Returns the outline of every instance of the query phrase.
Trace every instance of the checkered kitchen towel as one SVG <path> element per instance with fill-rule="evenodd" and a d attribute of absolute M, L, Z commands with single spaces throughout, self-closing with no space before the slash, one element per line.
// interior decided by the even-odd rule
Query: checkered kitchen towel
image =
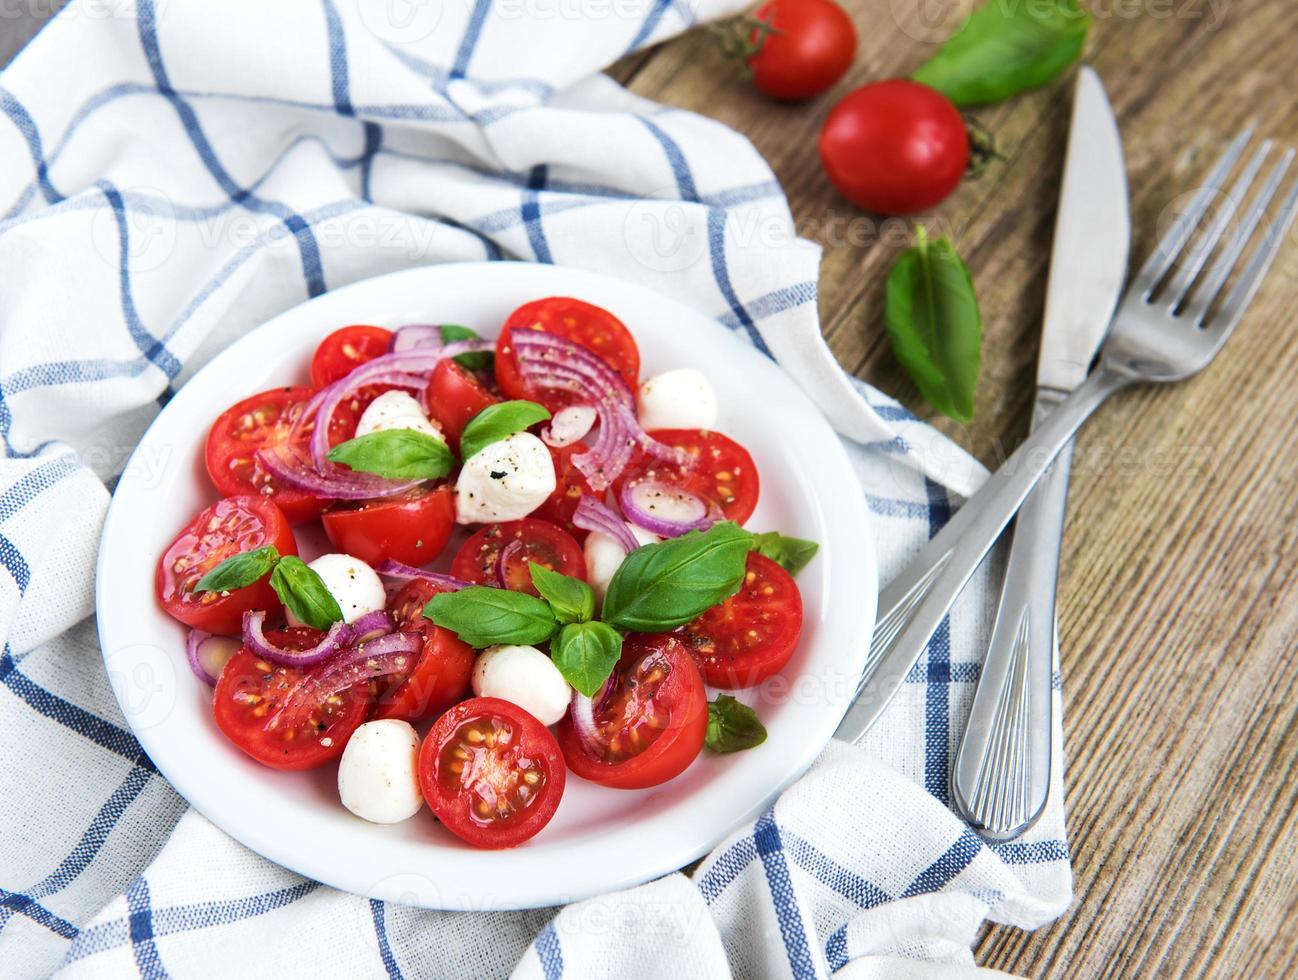
<path fill-rule="evenodd" d="M 948 769 L 989 618 L 987 581 L 970 588 L 896 702 L 862 747 L 836 745 L 754 825 L 740 828 L 695 871 L 559 910 L 456 915 L 370 901 L 311 883 L 254 855 L 188 810 L 137 746 L 109 690 L 90 615 L 96 544 L 110 489 L 132 446 L 172 391 L 230 341 L 277 312 L 338 285 L 422 263 L 504 257 L 579 266 L 643 282 L 713 315 L 787 366 L 843 432 L 875 514 L 883 579 L 893 575 L 981 477 L 976 465 L 889 399 L 844 377 L 819 339 L 816 305 L 819 250 L 795 238 L 787 204 L 769 169 L 744 139 L 711 120 L 636 98 L 597 72 L 617 57 L 738 7 L 736 0 L 365 0 L 82 1 L 63 11 L 0 78 L 0 577 L 0 976 L 151 976 L 606 976 L 954 976 L 973 969 L 969 946 L 985 918 L 1032 928 L 1061 913 L 1071 896 L 1057 759 L 1051 811 L 1025 841 L 986 846 L 948 810 Z"/>

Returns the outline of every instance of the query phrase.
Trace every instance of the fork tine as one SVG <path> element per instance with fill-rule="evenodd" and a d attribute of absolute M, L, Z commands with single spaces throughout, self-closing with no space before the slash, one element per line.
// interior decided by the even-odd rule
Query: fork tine
<path fill-rule="evenodd" d="M 1248 127 L 1238 135 L 1216 165 L 1204 184 L 1195 194 L 1186 210 L 1179 217 L 1155 248 L 1133 281 L 1133 289 L 1143 298 L 1147 299 L 1181 251 L 1195 228 L 1201 220 L 1213 198 L 1238 160 L 1253 135 L 1253 127 Z"/>
<path fill-rule="evenodd" d="M 1252 156 L 1239 176 L 1201 239 L 1188 249 L 1183 261 L 1178 264 L 1170 282 L 1163 292 L 1160 301 L 1175 310 L 1183 305 L 1192 285 L 1204 267 L 1243 201 L 1273 146 L 1273 142 L 1269 139 L 1264 141 L 1260 147 Z"/>
<path fill-rule="evenodd" d="M 1184 312 L 1195 324 L 1202 325 L 1202 321 L 1223 287 L 1261 222 L 1295 156 L 1295 151 L 1289 148 L 1271 171 L 1256 199 L 1243 217 L 1237 230 L 1231 235 L 1213 267 L 1197 288 L 1193 299 L 1187 306 Z"/>
<path fill-rule="evenodd" d="M 1259 288 L 1286 237 L 1298 211 L 1298 180 L 1291 188 L 1279 214 L 1265 233 L 1252 255 L 1239 280 L 1214 318 L 1204 325 L 1206 329 L 1219 333 L 1223 342 L 1240 319 Z M 1292 160 L 1293 151 L 1287 157 Z"/>

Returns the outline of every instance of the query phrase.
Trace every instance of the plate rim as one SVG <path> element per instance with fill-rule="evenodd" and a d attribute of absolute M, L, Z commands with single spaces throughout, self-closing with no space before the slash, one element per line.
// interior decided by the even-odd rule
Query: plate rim
<path fill-rule="evenodd" d="M 562 890 L 533 888 L 520 899 L 471 898 L 463 891 L 447 903 L 440 894 L 430 903 L 390 877 L 361 887 L 299 859 L 303 848 L 284 847 L 285 832 L 265 833 L 244 823 L 231 830 L 227 812 L 211 813 L 202 793 L 191 792 L 195 779 L 174 779 L 170 752 L 165 768 L 154 756 L 155 738 L 137 728 L 112 668 L 105 623 L 116 625 L 116 616 L 105 614 L 106 544 L 126 509 L 120 480 L 112 495 L 99 539 L 94 596 L 100 653 L 127 726 L 168 784 L 197 812 L 232 839 L 274 863 L 316 881 L 355 895 L 451 911 L 517 910 L 560 905 L 637 885 L 677 871 L 708 853 L 743 825 L 757 817 L 782 791 L 802 776 L 821 754 L 851 701 L 827 705 L 824 737 L 808 738 L 785 774 L 723 828 L 657 853 L 656 870 L 609 871 L 597 886 Z M 380 289 L 386 284 L 472 272 L 555 278 L 561 290 L 537 295 L 581 295 L 581 285 L 625 291 L 647 301 L 676 308 L 710 323 L 719 333 L 734 334 L 711 315 L 641 283 L 583 269 L 515 261 L 438 263 L 385 273 L 344 285 L 280 311 L 223 348 L 186 380 L 141 435 L 122 471 L 128 473 L 154 430 L 175 406 L 185 404 L 184 391 L 204 373 L 225 374 L 224 364 L 236 364 L 244 351 L 254 351 L 261 339 L 270 335 L 281 320 L 304 315 L 302 310 L 328 307 L 356 294 Z M 853 554 L 866 585 L 867 601 L 859 604 L 865 638 L 872 632 L 877 612 L 878 574 L 874 525 L 864 493 L 841 495 L 862 533 Z M 856 488 L 861 485 L 838 435 L 801 387 L 777 362 L 770 362 L 833 440 L 838 458 Z M 576 860 L 595 858 L 600 836 L 571 845 Z M 868 651 L 864 645 L 847 677 L 858 680 Z M 474 851 L 478 855 L 515 855 L 519 849 L 500 851 Z M 827 601 L 835 583 L 827 580 L 822 601 Z M 425 306 L 434 307 L 437 300 L 429 298 Z M 745 346 L 743 340 L 732 336 L 731 341 Z"/>

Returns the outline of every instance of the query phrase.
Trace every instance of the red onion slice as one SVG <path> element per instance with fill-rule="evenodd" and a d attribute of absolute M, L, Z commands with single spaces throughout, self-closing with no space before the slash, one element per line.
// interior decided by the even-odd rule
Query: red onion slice
<path fill-rule="evenodd" d="M 243 619 L 243 642 L 254 653 L 276 664 L 301 668 L 311 667 L 327 660 L 356 643 L 358 637 L 375 633 L 380 630 L 389 635 L 396 625 L 386 611 L 373 612 L 359 618 L 355 624 L 336 622 L 314 647 L 300 651 L 277 647 L 266 638 L 263 629 L 267 613 L 258 610 L 246 612 Z"/>
<path fill-rule="evenodd" d="M 267 727 L 272 728 L 281 723 L 296 725 L 327 698 L 338 694 L 360 683 L 366 683 L 381 677 L 399 675 L 404 679 L 413 669 L 423 645 L 422 637 L 415 633 L 392 633 L 378 639 L 357 645 L 318 670 L 312 672 L 289 694 L 280 713 L 273 717 Z"/>
<path fill-rule="evenodd" d="M 569 711 L 573 727 L 583 747 L 587 752 L 596 757 L 602 756 L 603 742 L 594 720 L 594 701 L 575 690 Z"/>
<path fill-rule="evenodd" d="M 419 347 L 428 348 L 438 348 L 444 344 L 440 324 L 407 324 L 396 329 L 390 348 L 391 352 L 399 352 Z"/>
<path fill-rule="evenodd" d="M 566 338 L 536 330 L 512 328 L 507 343 L 514 350 L 520 373 L 527 382 L 538 387 L 571 391 L 596 408 L 601 431 L 596 443 L 586 452 L 573 456 L 573 463 L 594 490 L 601 491 L 611 486 L 630 461 L 635 446 L 639 445 L 656 458 L 669 459 L 683 466 L 689 465 L 689 455 L 674 447 L 663 446 L 644 432 L 636 419 L 633 393 L 621 375 L 591 350 Z"/>
<path fill-rule="evenodd" d="M 552 447 L 563 448 L 579 441 L 590 432 L 598 418 L 598 413 L 594 407 L 587 405 L 572 405 L 559 410 L 553 417 L 550 424 L 542 432 L 541 439 Z"/>
<path fill-rule="evenodd" d="M 361 615 L 350 624 L 353 644 L 368 642 L 393 632 L 396 627 L 395 621 L 390 613 L 385 610 L 374 610 Z"/>
<path fill-rule="evenodd" d="M 265 611 L 246 611 L 243 618 L 243 641 L 250 651 L 263 658 L 277 664 L 296 667 L 309 667 L 322 662 L 346 648 L 350 644 L 351 634 L 350 627 L 342 622 L 335 623 L 314 647 L 300 651 L 275 646 L 264 636 Z"/>
<path fill-rule="evenodd" d="M 723 517 L 720 510 L 689 491 L 669 483 L 648 479 L 644 480 L 627 480 L 618 491 L 618 503 L 630 522 L 663 537 L 677 537 L 690 531 L 707 529 Z"/>
<path fill-rule="evenodd" d="M 574 525 L 589 531 L 605 534 L 612 538 L 629 553 L 639 547 L 639 543 L 624 520 L 608 507 L 590 495 L 584 494 L 580 498 L 572 519 Z"/>
<path fill-rule="evenodd" d="M 498 554 L 496 569 L 496 575 L 498 584 L 501 589 L 508 589 L 507 578 L 507 570 L 509 561 L 517 554 L 523 550 L 523 542 L 519 539 L 515 538 L 503 547 Z"/>
<path fill-rule="evenodd" d="M 309 461 L 303 458 L 286 445 L 274 450 L 266 449 L 258 450 L 257 458 L 269 472 L 285 485 L 308 492 L 316 496 L 336 500 L 363 500 L 395 496 L 406 492 L 420 485 L 420 481 L 394 481 L 367 474 L 358 473 L 330 464 L 330 472 L 326 475 L 317 471 Z"/>
<path fill-rule="evenodd" d="M 213 635 L 198 629 L 189 629 L 186 641 L 186 650 L 188 662 L 194 674 L 210 686 L 214 686 L 225 664 L 241 645 L 240 640 L 232 637 Z"/>
<path fill-rule="evenodd" d="M 400 580 L 424 579 L 434 584 L 444 591 L 457 591 L 471 585 L 472 583 L 447 574 L 428 571 L 403 563 L 388 559 L 375 566 L 375 570 L 378 574 Z"/>
<path fill-rule="evenodd" d="M 360 364 L 344 377 L 326 388 L 316 410 L 315 425 L 310 444 L 312 461 L 317 471 L 324 476 L 339 468 L 327 459 L 329 448 L 329 425 L 336 408 L 351 395 L 364 386 L 377 383 L 388 383 L 382 380 L 394 372 L 409 375 L 430 373 L 443 358 L 493 349 L 494 345 L 488 341 L 465 341 L 442 345 L 436 348 L 418 347 L 389 353 Z"/>

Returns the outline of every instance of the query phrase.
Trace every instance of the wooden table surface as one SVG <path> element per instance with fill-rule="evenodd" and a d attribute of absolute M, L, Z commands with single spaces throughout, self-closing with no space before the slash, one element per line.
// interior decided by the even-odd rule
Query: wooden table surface
<path fill-rule="evenodd" d="M 1298 870 L 1293 856 L 1298 815 L 1298 669 L 1294 656 L 1298 611 L 1298 326 L 1293 317 L 1298 243 L 1290 242 L 1239 332 L 1215 364 L 1188 384 L 1122 395 L 1088 426 L 1080 440 L 1063 559 L 1059 619 L 1065 706 L 1066 800 L 1076 876 L 1074 905 L 1057 923 L 1030 934 L 1004 926 L 987 929 L 975 952 L 978 963 L 1034 977 L 1226 975 L 1260 977 L 1298 974 Z M 1124 138 L 1134 223 L 1133 257 L 1143 260 L 1178 196 L 1195 187 L 1216 155 L 1247 120 L 1283 142 L 1297 145 L 1298 4 L 1270 0 L 1099 0 L 1086 56 L 1106 82 Z M 881 322 L 883 282 L 898 249 L 843 232 L 865 217 L 833 193 L 820 172 L 815 147 L 819 124 L 838 97 L 856 85 L 913 71 L 971 4 L 938 0 L 841 0 L 856 19 L 861 44 L 854 70 L 834 91 L 803 105 L 774 105 L 745 84 L 700 30 L 624 61 L 612 73 L 643 96 L 710 115 L 746 134 L 772 165 L 804 233 L 825 245 L 819 308 L 825 336 L 844 366 L 925 416 L 932 414 L 892 357 Z M 1071 102 L 1071 77 L 978 115 L 1008 159 L 943 203 L 925 222 L 948 233 L 969 264 L 984 315 L 985 351 L 973 425 L 938 424 L 987 464 L 996 464 L 1024 433 L 1031 401 L 1049 253 Z"/>
<path fill-rule="evenodd" d="M 1298 274 L 1298 246 L 1290 242 L 1236 338 L 1209 370 L 1182 386 L 1127 394 L 1105 409 L 1081 435 L 1064 549 L 1059 616 L 1064 679 L 1067 805 L 1076 876 L 1074 906 L 1058 922 L 1034 933 L 988 928 L 976 950 L 978 963 L 1034 977 L 1223 975 L 1256 977 L 1298 975 L 1298 782 L 1291 766 L 1298 751 L 1298 667 L 1292 654 L 1298 622 L 1298 329 L 1290 317 Z M 1193 188 L 1221 147 L 1245 120 L 1286 143 L 1297 144 L 1298 5 L 1280 0 L 1090 0 L 1098 15 L 1086 53 L 1108 87 L 1124 136 L 1135 231 L 1132 255 L 1143 258 L 1177 196 Z M 824 333 L 844 366 L 924 415 L 931 414 L 890 355 L 880 319 L 883 279 L 898 250 L 872 233 L 884 230 L 836 196 L 821 176 L 814 147 L 819 124 L 837 97 L 856 85 L 913 71 L 952 27 L 970 0 L 843 0 L 859 26 L 860 48 L 854 70 L 835 90 L 806 104 L 784 107 L 758 96 L 699 30 L 621 62 L 611 73 L 644 96 L 713 116 L 747 135 L 773 166 L 804 234 L 825 244 L 820 305 Z M 978 114 L 1007 158 L 924 219 L 951 236 L 970 266 L 984 314 L 986 345 L 973 425 L 937 424 L 990 465 L 1002 458 L 1026 429 L 1071 89 L 1066 80 Z M 0 23 L 0 63 L 38 26 L 29 14 Z"/>

